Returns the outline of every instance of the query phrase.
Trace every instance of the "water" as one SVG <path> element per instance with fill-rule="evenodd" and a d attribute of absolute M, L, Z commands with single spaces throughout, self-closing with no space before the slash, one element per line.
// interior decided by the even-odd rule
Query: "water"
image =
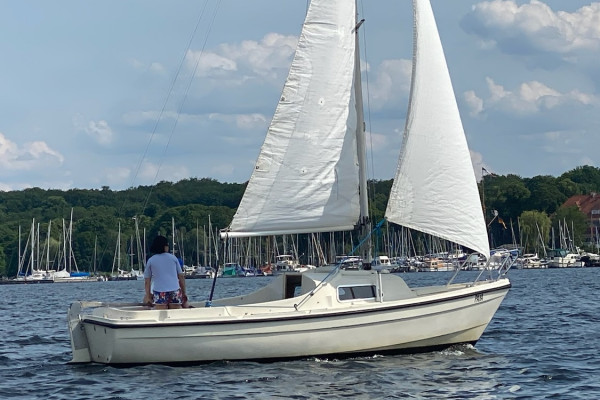
<path fill-rule="evenodd" d="M 139 301 L 143 298 L 143 282 L 134 281 L 0 286 L 0 397 L 4 399 L 153 399 L 163 397 L 185 399 L 335 399 L 340 398 L 363 399 L 587 399 L 600 398 L 600 317 L 597 294 L 600 290 L 599 268 L 584 269 L 514 270 L 509 273 L 513 286 L 482 338 L 475 347 L 459 346 L 444 351 L 412 355 L 378 356 L 349 359 L 309 359 L 271 363 L 237 362 L 216 362 L 197 366 L 175 367 L 151 365 L 122 368 L 94 364 L 69 366 L 70 347 L 66 323 L 66 310 L 72 300 Z M 270 278 L 231 278 L 218 281 L 215 297 L 249 291 L 265 284 Z M 429 284 L 447 279 L 447 273 L 415 273 L 403 275 L 409 284 Z M 196 301 L 207 297 L 210 281 L 206 280 L 188 280 L 189 296 Z"/>

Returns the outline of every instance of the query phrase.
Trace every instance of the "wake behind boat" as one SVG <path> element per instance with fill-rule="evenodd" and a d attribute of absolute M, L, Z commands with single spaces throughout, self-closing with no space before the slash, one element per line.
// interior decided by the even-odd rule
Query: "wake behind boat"
<path fill-rule="evenodd" d="M 449 284 L 411 289 L 400 276 L 373 270 L 345 270 L 338 267 L 319 268 L 302 273 L 291 272 L 274 277 L 269 285 L 248 295 L 193 304 L 194 308 L 159 310 L 133 304 L 106 304 L 98 302 L 74 302 L 68 314 L 74 362 L 125 363 L 167 363 L 224 360 L 267 360 L 314 356 L 366 354 L 445 348 L 456 343 L 477 343 L 511 286 L 504 267 L 488 280 Z M 220 234 L 225 242 L 228 238 L 352 230 L 357 225 L 363 226 L 365 257 L 370 261 L 370 221 L 368 216 L 364 130 L 358 48 L 358 22 L 355 0 L 313 0 L 309 7 L 287 81 L 242 201 L 229 227 Z M 446 239 L 490 258 L 486 228 L 468 148 L 432 10 L 428 0 L 414 0 L 415 34 L 411 95 L 400 161 L 386 211 L 387 221 Z"/>

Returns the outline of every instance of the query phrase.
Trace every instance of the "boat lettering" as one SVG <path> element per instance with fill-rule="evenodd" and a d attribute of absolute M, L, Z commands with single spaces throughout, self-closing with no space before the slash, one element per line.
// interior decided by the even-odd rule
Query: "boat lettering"
<path fill-rule="evenodd" d="M 483 293 L 480 293 L 475 295 L 475 302 L 477 303 L 483 301 Z"/>

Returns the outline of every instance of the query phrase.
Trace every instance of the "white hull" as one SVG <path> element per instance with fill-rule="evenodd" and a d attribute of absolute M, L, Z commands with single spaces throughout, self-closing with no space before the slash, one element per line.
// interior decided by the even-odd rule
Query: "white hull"
<path fill-rule="evenodd" d="M 574 257 L 564 258 L 555 257 L 555 258 L 549 261 L 548 264 L 548 268 L 575 268 L 584 267 L 584 263 L 578 260 Z"/>
<path fill-rule="evenodd" d="M 97 277 L 71 277 L 67 278 L 54 278 L 54 282 L 57 283 L 81 282 L 97 282 L 101 280 Z"/>
<path fill-rule="evenodd" d="M 370 353 L 440 348 L 459 343 L 474 343 L 479 339 L 510 287 L 507 279 L 482 282 L 473 285 L 459 284 L 410 290 L 399 276 L 368 271 L 340 272 L 330 283 L 320 287 L 305 303 L 300 304 L 304 296 L 267 302 L 220 306 L 216 300 L 211 308 L 205 308 L 200 304 L 193 305 L 200 308 L 173 310 L 150 310 L 140 306 L 98 307 L 89 315 L 81 313 L 82 302 L 73 303 L 69 313 L 74 362 L 95 362 L 112 364 L 197 362 L 218 360 L 279 359 L 313 356 Z M 372 283 L 376 285 L 380 279 L 388 297 L 406 297 L 381 301 L 380 296 L 371 299 L 339 300 L 336 287 L 351 282 Z M 312 279 L 303 279 L 303 285 L 318 282 L 325 274 L 310 274 Z M 286 281 L 282 275 L 271 283 L 271 292 Z M 251 301 L 267 292 L 263 290 L 246 296 Z M 234 304 L 244 300 L 240 298 L 222 300 L 224 304 Z M 299 304 L 297 311 L 293 304 Z"/>

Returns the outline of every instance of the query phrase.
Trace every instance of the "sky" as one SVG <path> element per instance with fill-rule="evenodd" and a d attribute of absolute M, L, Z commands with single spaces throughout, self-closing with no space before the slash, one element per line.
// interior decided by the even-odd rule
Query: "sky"
<path fill-rule="evenodd" d="M 0 0 L 0 191 L 39 187 L 45 189 L 99 189 L 105 186 L 115 190 L 189 178 L 211 178 L 223 182 L 246 182 L 249 178 L 285 81 L 307 6 L 307 0 L 109 0 L 83 2 L 79 0 Z M 600 2 L 574 0 L 518 1 L 431 0 L 477 176 L 483 168 L 498 175 L 514 174 L 524 177 L 561 174 L 582 165 L 600 166 Z M 360 18 L 365 18 L 360 45 L 370 179 L 393 179 L 401 144 L 410 82 L 410 62 L 412 55 L 412 9 L 410 0 L 359 0 Z"/>

